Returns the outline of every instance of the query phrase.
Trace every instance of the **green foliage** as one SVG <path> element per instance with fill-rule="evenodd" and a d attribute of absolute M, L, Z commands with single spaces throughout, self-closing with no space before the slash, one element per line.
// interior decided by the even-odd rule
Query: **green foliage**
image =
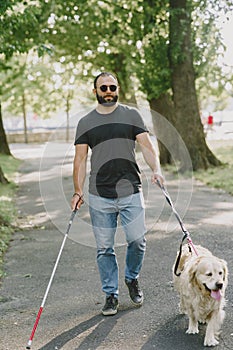
<path fill-rule="evenodd" d="M 233 171 L 233 161 L 232 157 L 233 151 L 233 143 L 232 139 L 227 141 L 209 141 L 209 145 L 211 149 L 216 155 L 224 164 L 220 167 L 214 168 L 210 168 L 204 171 L 199 170 L 194 173 L 195 178 L 196 178 L 209 186 L 220 189 L 224 190 L 232 195 L 233 195 L 233 179 L 232 175 Z"/>
<path fill-rule="evenodd" d="M 144 71 L 148 78 L 153 70 L 155 93 L 167 89 L 167 85 L 170 84 L 168 60 L 169 32 L 168 22 L 169 18 L 169 1 L 136 0 L 102 1 L 91 0 L 87 1 L 59 0 L 55 2 L 34 1 L 16 1 L 5 1 L 1 8 L 2 17 L 0 22 L 1 26 L 2 40 L 1 51 L 8 57 L 17 52 L 27 52 L 31 47 L 36 46 L 40 57 L 45 53 L 53 54 L 54 50 L 60 55 L 64 55 L 83 62 L 83 70 L 85 74 L 93 75 L 95 71 L 109 67 L 118 68 L 117 60 L 121 57 L 121 70 L 123 65 L 127 66 L 128 75 L 137 72 L 144 86 Z M 213 59 L 216 55 L 216 48 L 222 43 L 215 28 L 215 20 L 219 12 L 232 9 L 232 1 L 226 0 L 218 3 L 212 0 L 191 1 L 187 1 L 187 6 L 191 8 L 193 25 L 193 52 L 198 76 L 200 76 L 202 67 L 210 64 L 210 60 L 205 57 L 209 55 Z M 172 54 L 178 57 L 181 53 L 177 44 L 177 54 Z M 139 40 L 143 46 L 138 50 Z M 181 40 L 177 37 L 177 43 Z"/>
<path fill-rule="evenodd" d="M 233 1 L 228 1 L 218 2 L 209 0 L 205 1 L 192 2 L 193 8 L 193 29 L 192 33 L 194 46 L 194 64 L 196 75 L 196 85 L 201 107 L 204 110 L 210 102 L 213 106 L 215 100 L 215 110 L 222 110 L 226 105 L 229 94 L 226 90 L 226 82 L 232 79 L 232 74 L 227 73 L 225 67 L 219 64 L 219 60 L 223 55 L 225 48 L 217 22 L 218 16 L 223 15 L 227 19 L 226 13 L 233 10 Z M 210 97 L 213 97 L 212 102 Z"/>
<path fill-rule="evenodd" d="M 14 205 L 10 197 L 14 195 L 14 190 L 9 187 L 11 186 L 6 184 L 4 188 L 2 184 L 0 184 L 0 196 L 1 200 L 0 205 L 0 279 L 3 275 L 3 273 L 2 269 L 4 254 L 6 251 L 8 247 L 9 242 L 14 231 L 14 226 L 11 224 L 14 223 L 16 218 L 16 214 L 15 210 Z M 7 185 L 7 192 L 6 194 L 5 188 Z"/>
<path fill-rule="evenodd" d="M 132 92 L 133 82 L 128 81 L 128 77 L 138 76 L 140 83 L 140 87 L 150 98 L 159 96 L 171 88 L 170 69 L 168 61 L 169 49 L 169 18 L 172 14 L 169 9 L 169 1 L 138 0 L 100 1 L 92 0 L 88 1 L 58 0 L 54 2 L 34 1 L 23 2 L 15 0 L 14 2 L 6 1 L 1 9 L 3 16 L 0 23 L 3 35 L 1 48 L 6 58 L 17 52 L 27 52 L 31 47 L 36 46 L 38 55 L 53 54 L 57 57 L 65 56 L 67 60 L 78 61 L 80 70 L 79 75 L 84 79 L 91 77 L 101 70 L 114 70 L 119 76 L 123 95 Z M 218 52 L 215 47 L 221 47 L 222 43 L 215 26 L 215 20 L 219 12 L 231 9 L 233 3 L 228 0 L 217 3 L 211 0 L 190 1 L 186 2 L 192 14 L 193 32 L 193 54 L 196 73 L 199 78 L 198 86 L 201 91 L 205 85 L 203 77 L 208 76 L 209 87 L 212 81 L 216 81 L 216 75 L 223 77 L 216 63 Z M 172 53 L 174 59 L 183 58 L 178 43 L 181 38 L 177 38 L 176 50 Z M 221 92 L 224 84 L 220 83 L 217 89 Z"/>
<path fill-rule="evenodd" d="M 17 188 L 14 182 L 16 172 L 20 163 L 20 161 L 12 157 L 8 156 L 3 156 L 3 154 L 0 158 L 0 163 L 3 170 L 7 177 L 11 182 L 5 185 L 0 184 L 0 279 L 3 275 L 3 271 L 2 269 L 4 254 L 8 247 L 9 242 L 14 231 L 15 227 L 16 218 L 17 214 L 15 209 L 14 196 Z"/>
<path fill-rule="evenodd" d="M 52 111 L 54 105 L 51 97 L 46 88 L 46 84 L 48 82 L 48 78 L 51 74 L 46 65 L 39 64 L 37 58 L 34 63 L 35 56 L 22 55 L 20 56 L 14 56 L 8 63 L 12 68 L 1 74 L 1 76 L 3 83 L 2 87 L 3 101 L 7 101 L 6 109 L 16 115 L 23 115 L 23 111 L 30 108 L 30 111 L 41 115 L 47 118 Z"/>
<path fill-rule="evenodd" d="M 0 39 L 0 53 L 3 54 L 5 59 L 9 59 L 13 54 L 17 53 L 22 53 L 27 52 L 30 48 L 34 46 L 36 40 L 39 40 L 38 21 L 40 14 L 40 8 L 35 5 L 36 4 L 26 6 L 20 1 L 16 1 L 12 2 L 7 2 L 4 7 L 1 8 L 0 27 L 1 36 Z"/>
<path fill-rule="evenodd" d="M 17 159 L 11 156 L 1 155 L 0 156 L 0 162 L 2 169 L 3 167 L 4 172 L 7 176 L 10 181 L 13 181 L 17 172 L 19 166 L 21 162 Z"/>
<path fill-rule="evenodd" d="M 1 38 L 1 51 L 6 59 L 14 54 L 28 52 L 34 47 L 38 56 L 43 57 L 50 55 L 49 63 L 42 61 L 40 71 L 43 63 L 48 73 L 29 82 L 26 78 L 21 86 L 30 86 L 29 91 L 34 91 L 34 96 L 38 96 L 38 105 L 35 109 L 39 110 L 39 105 L 44 98 L 50 97 L 50 103 L 43 103 L 43 107 L 57 105 L 55 101 L 55 92 L 51 95 L 47 94 L 43 97 L 44 91 L 50 91 L 51 84 L 47 82 L 54 72 L 51 61 L 59 62 L 61 57 L 65 57 L 65 64 L 72 63 L 78 71 L 75 75 L 75 80 L 80 79 L 84 81 L 94 76 L 101 70 L 110 70 L 116 72 L 120 81 L 122 98 L 126 99 L 132 97 L 135 92 L 135 79 L 139 79 L 139 87 L 150 99 L 157 98 L 162 94 L 171 92 L 171 68 L 169 64 L 169 56 L 171 52 L 174 60 L 186 58 L 178 44 L 184 33 L 179 33 L 176 43 L 176 47 L 171 50 L 170 45 L 169 18 L 173 15 L 170 10 L 169 1 L 139 0 L 100 1 L 94 0 L 87 1 L 61 0 L 45 2 L 41 0 L 36 2 L 30 0 L 26 2 L 17 0 L 13 1 L 5 1 L 0 8 L 2 15 L 0 20 Z M 232 1 L 226 0 L 217 3 L 213 0 L 188 0 L 187 5 L 187 11 L 180 11 L 185 20 L 192 20 L 192 51 L 199 95 L 206 98 L 208 91 L 220 97 L 225 97 L 224 89 L 226 80 L 230 80 L 230 76 L 226 77 L 217 63 L 218 57 L 222 49 L 222 40 L 216 27 L 216 19 L 219 14 L 232 9 Z M 34 75 L 32 65 L 28 68 L 28 62 L 24 73 Z M 0 69 L 9 67 L 1 65 L 0 60 Z M 33 100 L 28 92 L 29 102 Z M 187 13 L 191 13 L 191 18 L 187 17 Z"/>

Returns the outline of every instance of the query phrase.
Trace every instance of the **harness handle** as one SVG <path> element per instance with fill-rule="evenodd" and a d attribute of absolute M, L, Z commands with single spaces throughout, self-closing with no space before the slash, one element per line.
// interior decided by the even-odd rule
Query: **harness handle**
<path fill-rule="evenodd" d="M 177 273 L 177 272 L 179 265 L 182 253 L 183 241 L 188 237 L 184 236 L 183 236 L 179 249 L 179 253 L 176 260 L 174 267 L 174 273 L 176 276 L 180 276 L 181 275 L 181 271 L 180 273 Z M 191 249 L 189 245 L 188 248 L 189 246 L 189 250 L 191 253 Z"/>

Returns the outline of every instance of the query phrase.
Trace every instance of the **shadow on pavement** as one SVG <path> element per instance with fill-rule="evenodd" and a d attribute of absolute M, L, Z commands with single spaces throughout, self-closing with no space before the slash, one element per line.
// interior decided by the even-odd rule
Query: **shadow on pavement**
<path fill-rule="evenodd" d="M 140 350 L 150 350 L 154 349 L 159 350 L 172 350 L 170 349 L 179 350 L 197 350 L 206 349 L 203 344 L 204 342 L 204 338 L 206 326 L 204 325 L 199 325 L 199 334 L 191 335 L 186 333 L 188 325 L 188 318 L 184 315 L 178 315 L 175 317 L 171 318 L 152 336 L 149 339 L 143 346 Z"/>
<path fill-rule="evenodd" d="M 112 330 L 118 321 L 118 319 L 125 315 L 127 313 L 134 310 L 134 307 L 127 310 L 123 310 L 119 313 L 113 317 L 105 317 L 99 314 L 61 334 L 53 339 L 48 343 L 39 349 L 37 350 L 48 350 L 55 349 L 57 350 L 62 349 L 63 346 L 81 334 L 90 330 L 91 330 L 89 334 L 85 337 L 83 341 L 75 350 L 85 350 L 96 349 L 105 339 Z M 94 327 L 93 331 L 91 329 Z"/>

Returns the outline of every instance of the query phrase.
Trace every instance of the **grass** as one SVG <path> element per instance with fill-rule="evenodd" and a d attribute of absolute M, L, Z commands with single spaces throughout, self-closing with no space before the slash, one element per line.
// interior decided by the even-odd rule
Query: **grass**
<path fill-rule="evenodd" d="M 218 189 L 222 189 L 227 192 L 233 195 L 233 156 L 232 158 L 233 152 L 233 140 L 228 140 L 214 141 L 212 140 L 207 142 L 209 147 L 211 150 L 223 164 L 222 166 L 218 167 L 210 168 L 207 170 L 200 170 L 194 173 L 194 177 L 207 185 Z"/>
<path fill-rule="evenodd" d="M 4 273 L 3 270 L 3 262 L 4 254 L 8 248 L 9 242 L 14 231 L 15 230 L 17 214 L 16 212 L 14 199 L 17 188 L 15 181 L 17 170 L 19 166 L 20 161 L 10 156 L 0 155 L 0 163 L 5 176 L 8 180 L 10 184 L 0 184 L 0 280 Z"/>

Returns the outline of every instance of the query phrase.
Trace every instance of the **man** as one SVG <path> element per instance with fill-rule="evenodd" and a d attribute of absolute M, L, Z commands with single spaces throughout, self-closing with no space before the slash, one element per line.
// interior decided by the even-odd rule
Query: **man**
<path fill-rule="evenodd" d="M 152 184 L 159 180 L 162 184 L 164 180 L 161 174 L 159 161 L 152 144 L 146 127 L 138 111 L 118 103 L 119 84 L 116 77 L 112 73 L 104 72 L 95 77 L 93 90 L 98 102 L 97 107 L 80 120 L 76 131 L 74 164 L 73 171 L 74 193 L 71 203 L 72 208 L 79 207 L 83 202 L 83 187 L 86 174 L 86 163 L 89 146 L 92 150 L 91 157 L 91 169 L 89 183 L 89 208 L 92 224 L 97 246 L 97 262 L 103 291 L 106 295 L 106 301 L 102 311 L 102 315 L 113 315 L 117 313 L 118 305 L 118 266 L 114 248 L 114 240 L 117 227 L 117 219 L 119 215 L 126 238 L 127 244 L 125 275 L 125 282 L 129 290 L 130 298 L 135 305 L 140 306 L 143 302 L 143 294 L 139 287 L 138 278 L 142 265 L 146 247 L 145 232 L 145 214 L 144 203 L 141 185 L 140 171 L 135 159 L 135 140 L 139 143 L 145 160 L 152 171 Z"/>

